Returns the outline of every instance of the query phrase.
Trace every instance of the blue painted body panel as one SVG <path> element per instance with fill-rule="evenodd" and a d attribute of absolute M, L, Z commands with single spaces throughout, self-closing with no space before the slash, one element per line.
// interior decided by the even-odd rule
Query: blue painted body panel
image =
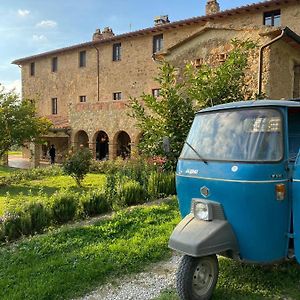
<path fill-rule="evenodd" d="M 275 185 L 282 182 L 288 184 L 285 170 L 282 163 L 272 164 L 254 164 L 219 162 L 210 162 L 206 164 L 200 161 L 195 161 L 179 160 L 177 170 L 177 191 L 179 200 L 180 210 L 183 217 L 190 212 L 191 202 L 191 198 L 204 198 L 199 191 L 201 187 L 205 186 L 210 189 L 210 194 L 206 199 L 218 202 L 222 204 L 226 218 L 232 226 L 237 238 L 239 245 L 241 258 L 248 261 L 259 262 L 270 262 L 283 259 L 287 256 L 288 242 L 287 234 L 290 220 L 290 204 L 288 197 L 283 201 L 277 201 L 275 197 Z M 282 174 L 282 179 L 272 179 L 272 174 Z M 239 167 L 236 172 L 231 171 L 233 166 Z M 189 175 L 194 172 L 198 174 Z"/>
<path fill-rule="evenodd" d="M 300 164 L 299 155 L 298 158 L 298 163 L 295 164 L 295 166 L 293 178 L 293 188 L 292 192 L 293 196 L 293 221 L 294 235 L 294 239 L 295 255 L 298 262 L 299 264 L 300 262 Z"/>
<path fill-rule="evenodd" d="M 183 218 L 190 212 L 192 198 L 202 198 L 221 203 L 227 220 L 232 226 L 239 244 L 240 256 L 243 260 L 259 263 L 269 263 L 283 259 L 287 257 L 289 244 L 289 233 L 293 233 L 295 256 L 300 264 L 300 102 L 292 101 L 277 101 L 263 100 L 261 101 L 245 101 L 215 106 L 201 111 L 197 114 L 209 112 L 217 112 L 221 110 L 260 107 L 274 107 L 281 110 L 284 122 L 284 157 L 282 161 L 275 163 L 251 163 L 210 161 L 206 164 L 200 160 L 178 160 L 176 181 L 180 210 Z M 275 186 L 279 183 L 285 184 L 287 193 L 284 201 L 276 201 Z M 209 195 L 205 198 L 199 190 L 204 186 L 209 189 Z M 298 152 L 298 157 L 295 163 L 295 156 Z"/>

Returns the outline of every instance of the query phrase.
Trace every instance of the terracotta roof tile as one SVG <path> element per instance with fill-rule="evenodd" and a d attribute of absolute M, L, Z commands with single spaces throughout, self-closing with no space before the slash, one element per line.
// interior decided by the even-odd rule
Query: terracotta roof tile
<path fill-rule="evenodd" d="M 53 124 L 53 129 L 68 129 L 70 126 L 68 118 L 66 117 L 54 115 L 49 115 L 45 117 L 50 120 Z"/>
<path fill-rule="evenodd" d="M 118 35 L 98 41 L 92 41 L 78 44 L 71 46 L 58 49 L 23 58 L 18 59 L 13 61 L 12 64 L 21 64 L 25 62 L 46 56 L 48 56 L 76 49 L 84 48 L 89 47 L 94 47 L 100 44 L 111 42 L 117 40 L 149 34 L 160 32 L 171 29 L 183 26 L 186 26 L 199 23 L 204 23 L 212 20 L 249 12 L 254 11 L 270 8 L 284 4 L 296 3 L 300 3 L 300 0 L 269 0 L 260 2 L 222 11 L 218 13 L 212 15 L 195 17 L 183 20 L 177 21 L 162 25 L 154 27 L 147 28 L 139 30 Z"/>

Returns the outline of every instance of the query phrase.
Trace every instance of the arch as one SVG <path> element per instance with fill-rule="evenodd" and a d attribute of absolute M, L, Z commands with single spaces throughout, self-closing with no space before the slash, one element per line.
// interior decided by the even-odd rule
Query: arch
<path fill-rule="evenodd" d="M 94 138 L 95 144 L 95 156 L 96 160 L 107 160 L 109 156 L 109 138 L 106 132 L 104 131 L 99 131 L 95 134 Z"/>
<path fill-rule="evenodd" d="M 124 159 L 127 158 L 129 158 L 131 153 L 131 139 L 128 133 L 124 131 L 120 131 L 116 134 L 115 138 L 116 152 L 116 156 L 121 157 Z"/>
<path fill-rule="evenodd" d="M 83 130 L 79 130 L 75 135 L 74 140 L 75 144 L 75 148 L 78 149 L 82 146 L 81 145 L 86 148 L 89 148 L 89 138 L 87 133 Z"/>

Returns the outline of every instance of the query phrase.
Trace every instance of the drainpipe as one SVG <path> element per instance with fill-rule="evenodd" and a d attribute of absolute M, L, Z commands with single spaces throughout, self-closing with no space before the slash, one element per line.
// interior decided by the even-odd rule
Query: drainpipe
<path fill-rule="evenodd" d="M 100 69 L 99 54 L 99 49 L 94 45 L 92 46 L 96 49 L 97 53 L 97 100 L 99 103 L 100 99 Z"/>
<path fill-rule="evenodd" d="M 264 45 L 260 48 L 259 57 L 259 63 L 258 80 L 258 95 L 261 95 L 262 91 L 262 84 L 263 66 L 263 50 L 267 47 L 271 45 L 279 40 L 283 37 L 285 33 L 285 29 L 283 29 L 280 35 Z"/>

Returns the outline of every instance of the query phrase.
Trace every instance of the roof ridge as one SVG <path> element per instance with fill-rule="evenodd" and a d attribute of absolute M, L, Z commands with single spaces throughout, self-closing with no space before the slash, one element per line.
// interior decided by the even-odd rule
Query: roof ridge
<path fill-rule="evenodd" d="M 143 35 L 150 33 L 160 32 L 171 28 L 175 28 L 178 26 L 191 25 L 196 23 L 207 22 L 216 18 L 222 18 L 225 16 L 230 16 L 234 14 L 238 14 L 244 11 L 248 12 L 249 10 L 258 9 L 264 6 L 278 5 L 286 3 L 300 2 L 300 0 L 267 0 L 263 1 L 225 10 L 219 12 L 211 15 L 206 15 L 193 17 L 164 24 L 159 26 L 149 27 L 130 32 L 126 32 L 121 34 L 98 41 L 93 41 L 85 42 L 61 48 L 48 51 L 34 55 L 14 60 L 11 64 L 19 64 L 26 61 L 32 60 L 37 58 L 71 50 L 86 47 L 93 47 L 100 44 L 125 38 Z"/>

